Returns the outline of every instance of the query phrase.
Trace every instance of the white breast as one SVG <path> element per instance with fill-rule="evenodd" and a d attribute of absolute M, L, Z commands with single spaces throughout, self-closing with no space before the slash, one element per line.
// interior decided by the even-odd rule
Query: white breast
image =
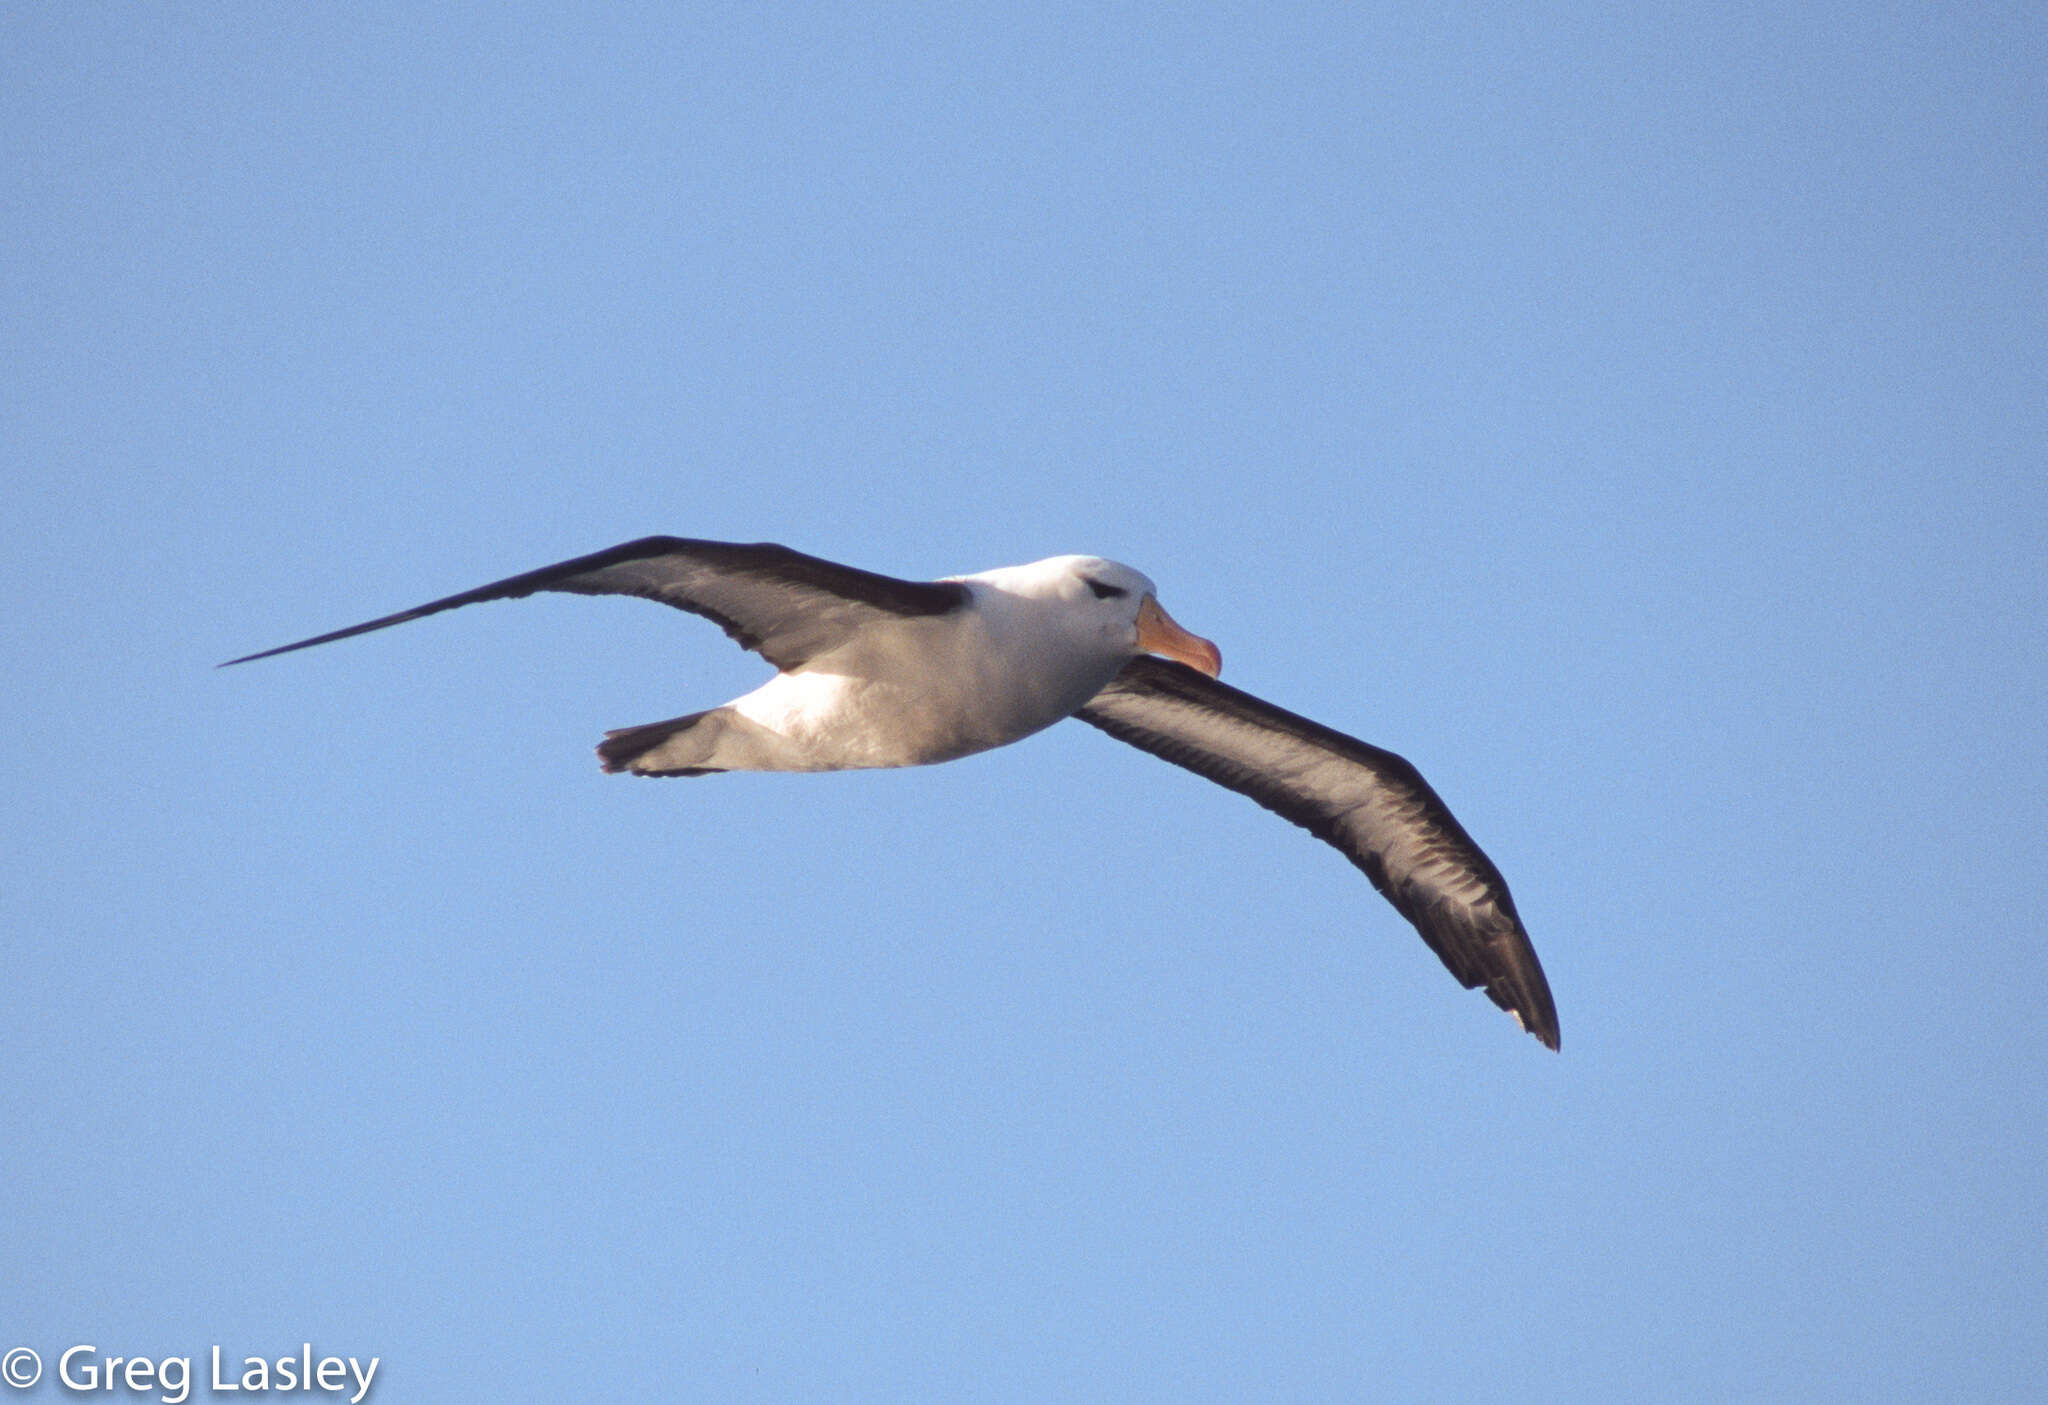
<path fill-rule="evenodd" d="M 1114 676 L 1129 654 L 1071 626 L 1072 612 L 1059 601 L 1022 597 L 970 578 L 974 607 L 943 617 L 869 626 L 843 646 L 775 678 L 729 706 L 789 741 L 795 770 L 929 764 L 1008 744 L 1073 714 Z"/>

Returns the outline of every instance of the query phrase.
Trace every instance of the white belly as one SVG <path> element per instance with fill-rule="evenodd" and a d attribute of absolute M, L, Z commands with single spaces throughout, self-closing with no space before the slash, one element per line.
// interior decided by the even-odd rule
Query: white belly
<path fill-rule="evenodd" d="M 1073 713 L 1113 677 L 1122 659 L 1061 657 L 1044 648 L 1004 647 L 988 638 L 982 620 L 919 621 L 865 633 L 856 644 L 814 660 L 797 672 L 781 674 L 729 705 L 732 710 L 780 737 L 789 749 L 785 762 L 774 769 L 813 770 L 906 766 L 942 762 L 1016 741 Z"/>

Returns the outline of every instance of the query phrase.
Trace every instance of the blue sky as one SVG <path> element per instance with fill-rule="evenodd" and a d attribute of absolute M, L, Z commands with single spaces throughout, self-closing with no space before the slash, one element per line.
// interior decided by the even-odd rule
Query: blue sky
<path fill-rule="evenodd" d="M 815 7 L 13 6 L 0 19 L 0 441 L 9 809 L 0 856 L 7 1254 L 0 1345 L 135 1356 L 378 1355 L 377 1399 L 2002 1399 L 2032 1388 L 2048 1319 L 2040 834 L 2048 827 L 2048 395 L 2041 10 L 2000 6 Z M 1558 995 L 1565 1049 L 1553 1057 L 1450 977 L 1342 858 L 1242 800 L 1075 724 L 947 768 L 657 783 L 601 776 L 588 749 L 604 730 L 718 703 L 762 676 L 710 626 L 636 601 L 548 598 L 493 606 L 221 674 L 226 659 L 650 532 L 760 540 L 917 578 L 1077 551 L 1128 560 L 1224 655 L 1226 680 L 1413 759 L 1506 873 Z"/>

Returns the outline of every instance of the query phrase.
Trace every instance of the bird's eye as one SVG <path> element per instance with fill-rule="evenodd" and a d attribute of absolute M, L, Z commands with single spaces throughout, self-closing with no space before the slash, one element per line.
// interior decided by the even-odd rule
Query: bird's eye
<path fill-rule="evenodd" d="M 1123 597 L 1128 594 L 1127 589 L 1091 578 L 1084 577 L 1085 582 L 1097 598 L 1104 599 Z"/>

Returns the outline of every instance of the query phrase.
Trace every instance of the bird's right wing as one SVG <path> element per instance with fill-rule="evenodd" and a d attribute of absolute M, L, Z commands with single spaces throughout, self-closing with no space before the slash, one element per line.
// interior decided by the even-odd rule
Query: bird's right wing
<path fill-rule="evenodd" d="M 541 591 L 640 596 L 711 619 L 743 647 L 758 652 L 779 669 L 789 670 L 843 642 L 863 625 L 877 619 L 943 615 L 967 605 L 970 593 L 959 583 L 905 581 L 830 562 L 771 543 L 740 544 L 656 536 L 646 538 L 522 574 L 377 619 L 229 661 L 238 664 L 362 634 L 468 604 L 522 597 Z"/>
<path fill-rule="evenodd" d="M 1546 979 L 1501 875 L 1412 765 L 1401 757 L 1315 723 L 1169 660 L 1140 655 L 1075 715 L 1117 738 L 1247 796 L 1339 849 L 1414 926 L 1463 986 L 1480 988 L 1546 1046 L 1559 1048 L 1559 1021 Z"/>

